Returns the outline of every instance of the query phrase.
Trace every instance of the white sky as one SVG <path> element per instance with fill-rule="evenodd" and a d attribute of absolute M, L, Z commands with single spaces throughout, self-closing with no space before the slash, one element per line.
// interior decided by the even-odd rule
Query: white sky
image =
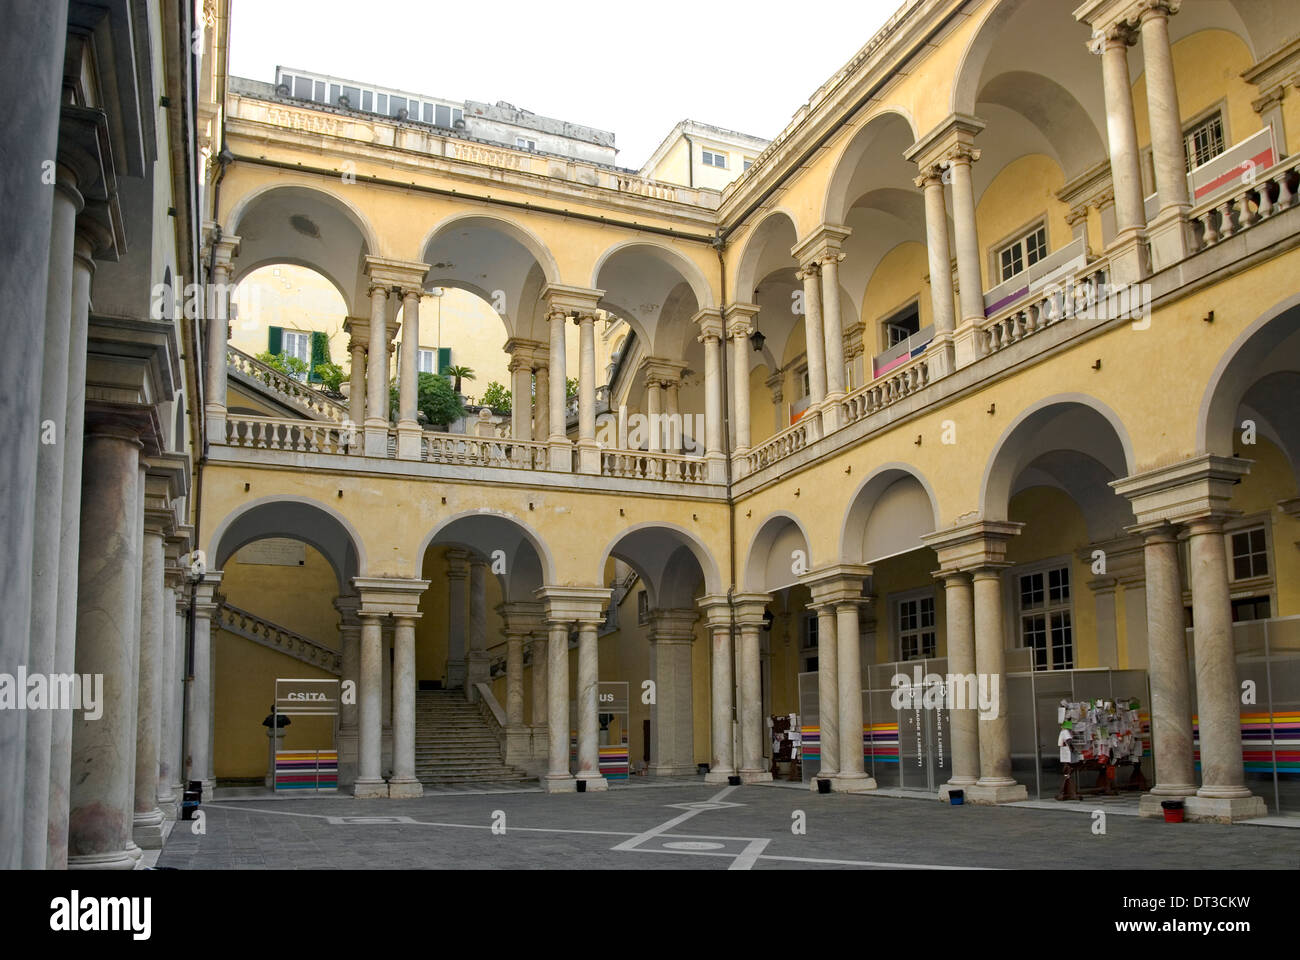
<path fill-rule="evenodd" d="M 767 138 L 777 135 L 800 105 L 871 37 L 904 0 L 816 0 L 800 3 L 748 0 L 667 0 L 656 4 L 606 0 L 589 3 L 556 3 L 551 0 L 433 0 L 232 0 L 230 73 L 270 83 L 279 64 L 454 100 L 505 101 L 545 116 L 614 131 L 619 165 L 638 169 L 676 122 L 688 118 Z"/>

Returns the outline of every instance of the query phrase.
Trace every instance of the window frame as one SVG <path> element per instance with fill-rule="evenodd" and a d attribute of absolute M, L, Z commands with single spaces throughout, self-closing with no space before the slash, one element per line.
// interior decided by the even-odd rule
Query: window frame
<path fill-rule="evenodd" d="M 721 152 L 713 148 L 707 148 L 701 147 L 701 161 L 704 165 L 716 169 L 721 169 L 725 170 L 729 169 L 729 153 Z M 711 158 L 716 159 L 720 158 L 723 162 L 720 164 L 712 162 Z"/>
<path fill-rule="evenodd" d="M 286 328 L 282 328 L 281 339 L 281 356 L 294 356 L 304 361 L 308 366 L 308 373 L 301 376 L 304 383 L 310 375 L 312 331 L 308 331 Z M 305 356 L 300 356 L 296 350 L 291 350 L 289 345 L 292 337 L 294 344 L 301 340 L 305 345 Z"/>
<path fill-rule="evenodd" d="M 1182 127 L 1182 136 L 1185 164 L 1185 172 L 1189 173 L 1198 167 L 1210 162 L 1228 151 L 1233 144 L 1230 134 L 1225 100 L 1222 99 L 1200 113 Z M 1207 159 L 1198 164 L 1193 164 L 1191 154 L 1188 148 L 1193 132 L 1218 119 L 1221 141 L 1219 150 Z"/>
<path fill-rule="evenodd" d="M 891 647 L 899 662 L 907 662 L 924 659 L 933 659 L 939 655 L 939 612 L 936 588 L 928 587 L 889 595 L 890 623 L 889 627 Z M 917 604 L 916 614 L 918 621 L 917 628 L 904 630 L 902 623 L 902 609 L 904 604 Z M 919 655 L 911 657 L 904 656 L 904 634 L 917 634 Z M 923 627 L 920 622 L 922 614 L 921 604 L 927 599 L 929 602 L 932 621 L 928 629 Z M 924 643 L 918 640 L 927 633 L 933 634 L 933 651 L 927 655 L 924 651 Z"/>
<path fill-rule="evenodd" d="M 1004 597 L 1014 615 L 1005 619 L 1006 627 L 1010 632 L 1012 643 L 1009 649 L 1030 649 L 1030 668 L 1035 672 L 1049 672 L 1070 669 L 1079 669 L 1079 638 L 1077 634 L 1078 620 L 1075 604 L 1079 584 L 1072 557 L 1067 554 L 1015 566 L 1009 569 L 1004 584 Z M 1068 613 L 1069 647 L 1069 664 L 1057 665 L 1053 637 L 1053 614 Z M 1033 651 L 1037 648 L 1025 641 L 1024 618 L 1039 614 L 1043 616 L 1045 666 L 1040 668 Z M 1021 577 L 1043 575 L 1043 603 L 1039 606 L 1025 608 L 1022 604 Z M 1050 572 L 1065 569 L 1068 577 L 1068 602 L 1050 601 Z"/>
<path fill-rule="evenodd" d="M 1050 255 L 1051 248 L 1048 230 L 1048 218 L 1044 212 L 1032 220 L 1023 227 L 1005 237 L 990 249 L 990 276 L 994 281 L 992 285 L 996 287 L 1013 279 Z M 1020 259 L 1021 267 L 1008 275 L 1003 272 L 1003 254 L 1017 246 L 1021 246 Z M 1042 250 L 1033 261 L 1029 263 L 1029 249 L 1026 242 L 1040 232 L 1042 233 Z"/>

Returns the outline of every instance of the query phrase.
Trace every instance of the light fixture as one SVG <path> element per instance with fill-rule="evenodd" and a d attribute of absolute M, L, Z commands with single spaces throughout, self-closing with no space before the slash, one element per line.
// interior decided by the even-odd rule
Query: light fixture
<path fill-rule="evenodd" d="M 754 352 L 761 352 L 763 348 L 766 338 L 760 331 L 755 330 L 749 338 L 753 346 Z"/>

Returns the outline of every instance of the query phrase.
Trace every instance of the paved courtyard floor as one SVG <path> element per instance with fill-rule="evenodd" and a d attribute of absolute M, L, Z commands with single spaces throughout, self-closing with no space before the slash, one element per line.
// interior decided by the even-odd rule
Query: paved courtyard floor
<path fill-rule="evenodd" d="M 1076 805 L 1057 810 L 1035 805 L 1005 807 L 947 806 L 936 801 L 884 796 L 822 796 L 780 785 L 724 787 L 688 781 L 619 787 L 604 793 L 545 795 L 529 784 L 482 793 L 443 792 L 409 800 L 360 800 L 344 795 L 318 798 L 219 800 L 204 804 L 203 834 L 195 834 L 191 822 L 177 822 L 158 860 L 158 867 L 188 869 L 411 869 L 415 868 L 608 869 L 808 869 L 812 868 L 1005 869 L 1109 868 L 1222 869 L 1300 869 L 1300 830 L 1262 825 L 1173 824 L 1136 818 L 1126 806 Z M 1106 811 L 1105 834 L 1095 834 L 1092 808 Z"/>

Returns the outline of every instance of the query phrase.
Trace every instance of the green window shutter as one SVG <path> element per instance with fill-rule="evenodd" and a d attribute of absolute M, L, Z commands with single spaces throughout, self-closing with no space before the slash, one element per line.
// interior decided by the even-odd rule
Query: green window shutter
<path fill-rule="evenodd" d="M 268 327 L 268 352 L 274 355 L 279 355 L 282 351 L 282 336 L 283 328 L 275 326 Z"/>
<path fill-rule="evenodd" d="M 438 366 L 437 373 L 445 375 L 446 370 L 451 366 L 451 348 L 439 348 L 438 353 Z"/>
<path fill-rule="evenodd" d="M 330 359 L 327 335 L 321 331 L 311 333 L 310 368 L 308 376 L 309 382 L 320 382 L 320 378 L 316 371 L 318 365 L 328 363 Z"/>

